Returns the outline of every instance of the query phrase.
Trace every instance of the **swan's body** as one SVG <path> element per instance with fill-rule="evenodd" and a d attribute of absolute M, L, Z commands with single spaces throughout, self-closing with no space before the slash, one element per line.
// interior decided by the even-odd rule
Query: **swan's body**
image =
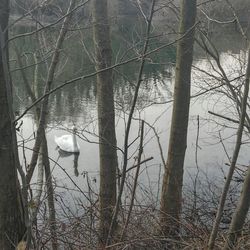
<path fill-rule="evenodd" d="M 78 153 L 80 151 L 80 147 L 76 139 L 76 128 L 73 128 L 73 134 L 71 135 L 63 135 L 59 137 L 55 136 L 55 141 L 59 148 L 63 151 L 73 153 Z"/>

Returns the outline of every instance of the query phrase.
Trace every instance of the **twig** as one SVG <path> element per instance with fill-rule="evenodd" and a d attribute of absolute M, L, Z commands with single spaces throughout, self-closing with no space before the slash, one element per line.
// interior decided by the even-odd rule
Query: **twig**
<path fill-rule="evenodd" d="M 138 157 L 138 160 L 136 172 L 134 180 L 134 183 L 131 198 L 131 202 L 130 204 L 128 213 L 124 227 L 120 238 L 120 241 L 122 241 L 128 226 L 132 210 L 134 204 L 134 200 L 136 191 L 137 183 L 138 180 L 141 163 L 141 158 L 143 150 L 143 145 L 144 127 L 144 120 L 142 120 L 141 126 L 140 141 Z"/>
<path fill-rule="evenodd" d="M 150 158 L 144 159 L 144 160 L 140 162 L 140 166 L 141 165 L 155 158 L 151 157 L 148 157 Z M 135 164 L 137 165 L 134 165 L 126 170 L 126 173 L 132 170 L 133 169 L 138 167 L 139 165 L 139 163 Z"/>
<path fill-rule="evenodd" d="M 213 115 L 224 119 L 234 123 L 238 124 L 241 122 L 238 120 L 236 120 L 232 118 L 228 117 L 227 117 L 223 115 L 218 114 L 211 111 L 208 111 L 208 113 Z M 249 127 L 248 125 L 244 123 L 244 125 L 243 126 L 249 129 L 250 129 L 250 125 Z"/>

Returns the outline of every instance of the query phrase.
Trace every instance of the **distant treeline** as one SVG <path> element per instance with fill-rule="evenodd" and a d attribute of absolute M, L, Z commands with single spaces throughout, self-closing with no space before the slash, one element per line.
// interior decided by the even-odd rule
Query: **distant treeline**
<path fill-rule="evenodd" d="M 220 21 L 225 21 L 233 16 L 233 12 L 235 12 L 241 22 L 248 22 L 250 14 L 250 0 L 243 0 L 231 1 L 231 7 L 226 0 L 197 0 L 198 7 L 201 11 L 197 14 L 203 19 L 208 16 L 211 18 L 216 18 Z M 49 18 L 56 18 L 64 13 L 68 6 L 69 1 L 61 0 L 53 0 L 49 1 L 39 0 L 10 0 L 11 4 L 11 10 L 12 14 L 22 15 L 32 10 L 32 15 L 37 16 L 40 14 Z M 112 16 L 136 16 L 142 11 L 146 14 L 150 6 L 151 0 L 113 0 L 109 2 L 109 10 Z M 156 20 L 168 19 L 166 20 L 176 22 L 176 13 L 178 13 L 180 0 L 167 1 L 165 0 L 158 0 L 158 10 L 156 14 L 159 18 Z M 84 7 L 79 10 L 77 16 L 82 17 L 87 17 L 91 16 L 91 0 Z M 140 8 L 138 5 L 140 2 Z"/>
<path fill-rule="evenodd" d="M 19 14 L 21 15 L 27 13 L 27 11 L 33 10 L 32 13 L 34 14 L 41 13 L 48 16 L 48 17 L 52 17 L 57 16 L 65 12 L 68 7 L 69 1 L 61 0 L 44 1 L 42 0 L 10 0 L 11 4 L 11 12 L 14 14 Z M 138 2 L 133 0 L 113 0 L 109 2 L 109 9 L 113 14 L 126 15 L 135 15 L 140 12 L 140 8 L 138 8 Z M 84 7 L 81 13 L 86 16 L 90 15 L 91 11 L 90 10 L 92 5 L 90 0 Z M 151 0 L 140 0 L 141 9 L 146 12 L 149 8 Z"/>
<path fill-rule="evenodd" d="M 246 22 L 250 21 L 250 1 L 248 0 L 227 1 L 225 0 L 210 0 L 212 1 L 199 0 L 197 4 L 200 4 L 200 9 L 205 12 L 203 14 L 199 13 L 204 16 L 205 16 L 206 13 L 210 18 L 215 18 L 222 21 L 226 21 L 226 19 L 231 20 L 234 14 L 238 17 L 239 21 Z"/>

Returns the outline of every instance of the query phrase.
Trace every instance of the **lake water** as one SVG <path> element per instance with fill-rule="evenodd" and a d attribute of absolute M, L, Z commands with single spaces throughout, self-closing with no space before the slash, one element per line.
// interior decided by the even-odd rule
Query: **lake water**
<path fill-rule="evenodd" d="M 89 182 L 96 193 L 99 183 L 99 160 L 98 145 L 95 77 L 91 79 L 74 83 L 53 94 L 50 98 L 50 104 L 47 134 L 49 153 L 54 182 L 57 186 L 56 191 L 64 195 L 65 199 L 71 200 L 72 196 L 80 197 L 76 184 L 87 194 Z M 189 129 L 185 165 L 185 183 L 188 185 L 197 172 L 198 167 L 201 179 L 206 176 L 221 184 L 228 168 L 225 164 L 228 160 L 219 137 L 219 132 L 224 139 L 224 143 L 230 157 L 233 150 L 237 126 L 208 114 L 209 110 L 237 119 L 235 108 L 230 99 L 226 97 L 224 93 L 216 93 L 212 91 L 191 100 Z M 145 71 L 130 135 L 130 142 L 137 138 L 139 129 L 139 118 L 144 120 L 149 124 L 154 127 L 160 137 L 161 146 L 166 160 L 170 126 L 174 77 L 174 48 L 170 47 L 152 57 L 152 63 L 147 63 Z M 158 198 L 163 171 L 163 166 L 156 136 L 151 128 L 146 124 L 144 143 L 143 160 L 153 156 L 153 159 L 142 166 L 139 182 L 140 188 L 147 191 L 145 200 L 157 202 Z M 135 82 L 138 65 L 134 63 L 118 68 L 115 74 L 116 130 L 118 147 L 123 148 L 124 130 L 133 94 L 133 88 L 130 84 Z M 229 30 L 222 36 L 221 31 L 217 31 L 212 37 L 219 51 L 221 62 L 228 74 L 230 79 L 237 77 L 246 59 L 244 43 L 241 39 L 239 34 Z M 93 65 L 81 46 L 80 42 L 74 40 L 74 45 L 67 40 L 57 74 L 55 85 L 61 84 L 66 80 L 93 71 Z M 192 79 L 192 95 L 216 86 L 217 82 L 208 75 L 201 72 L 198 68 L 210 74 L 218 75 L 213 68 L 214 63 L 209 61 L 204 53 L 196 46 Z M 63 157 L 59 155 L 53 137 L 69 133 L 74 124 L 78 130 L 78 141 L 81 149 L 78 161 L 78 169 L 74 168 L 74 156 Z M 20 148 L 20 157 L 22 165 L 29 161 L 34 140 L 35 125 L 32 111 L 22 119 L 23 123 L 18 136 Z M 15 87 L 15 108 L 21 114 L 30 102 L 23 88 L 19 72 L 14 70 L 19 66 L 12 62 L 13 80 Z M 25 64 L 32 62 L 32 55 L 37 45 L 28 38 L 20 39 L 18 45 L 19 49 L 26 52 Z M 137 139 L 130 148 L 129 155 L 129 167 L 134 165 L 138 150 L 139 140 Z M 238 164 L 249 165 L 247 154 L 249 149 L 247 142 L 242 148 Z M 45 79 L 45 74 L 47 65 L 42 63 L 39 67 L 39 89 Z M 114 44 L 114 54 L 118 59 L 118 51 L 124 46 L 115 39 Z M 198 166 L 195 161 L 196 157 L 197 119 L 198 115 L 200 121 L 197 154 Z M 34 67 L 29 67 L 26 71 L 32 83 Z M 26 149 L 24 158 L 21 146 L 24 139 Z M 121 152 L 118 150 L 119 164 L 121 168 L 122 157 Z M 84 41 L 87 45 L 91 42 L 88 36 Z M 12 53 L 11 59 L 14 60 L 16 54 Z M 34 184 L 37 178 L 32 178 Z M 71 177 L 74 183 L 68 177 Z"/>

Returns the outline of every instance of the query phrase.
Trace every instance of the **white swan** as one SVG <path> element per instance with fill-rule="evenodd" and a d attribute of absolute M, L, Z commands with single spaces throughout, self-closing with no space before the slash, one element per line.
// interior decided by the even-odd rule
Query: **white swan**
<path fill-rule="evenodd" d="M 61 150 L 66 152 L 75 153 L 79 153 L 80 151 L 80 147 L 76 139 L 76 132 L 77 130 L 75 126 L 73 128 L 73 134 L 69 135 L 63 135 L 59 137 L 55 136 L 55 141 L 57 145 L 60 149 Z"/>

